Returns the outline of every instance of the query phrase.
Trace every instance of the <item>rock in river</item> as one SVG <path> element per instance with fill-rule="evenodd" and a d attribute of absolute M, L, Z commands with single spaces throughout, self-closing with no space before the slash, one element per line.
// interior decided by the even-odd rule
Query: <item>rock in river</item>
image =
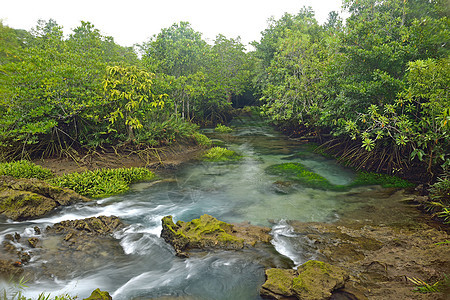
<path fill-rule="evenodd" d="M 254 246 L 259 242 L 268 243 L 272 237 L 269 234 L 270 228 L 254 226 L 247 224 L 231 224 L 220 221 L 209 215 L 203 215 L 198 219 L 194 219 L 189 222 L 178 221 L 175 225 L 171 216 L 167 216 L 162 219 L 162 227 L 161 237 L 168 243 L 172 245 L 179 256 L 187 256 L 185 252 L 191 249 L 218 249 L 233 250 L 242 249 L 247 246 Z"/>
<path fill-rule="evenodd" d="M 334 291 L 344 286 L 345 282 L 349 277 L 343 269 L 320 261 L 310 260 L 295 270 L 291 269 L 280 269 L 274 268 L 266 270 L 266 275 L 267 279 L 261 289 L 261 296 L 268 299 L 291 299 L 316 300 L 329 299 Z"/>
<path fill-rule="evenodd" d="M 38 218 L 43 216 L 55 208 L 62 205 L 68 205 L 82 201 L 89 201 L 89 199 L 80 195 L 69 189 L 56 187 L 51 185 L 44 181 L 36 179 L 19 179 L 8 176 L 0 176 L 0 213 L 9 218 L 16 221 L 20 221 Z"/>

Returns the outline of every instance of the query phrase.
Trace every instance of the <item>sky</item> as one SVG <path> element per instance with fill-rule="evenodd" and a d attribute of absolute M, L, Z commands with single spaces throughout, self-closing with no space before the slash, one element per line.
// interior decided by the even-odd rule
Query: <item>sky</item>
<path fill-rule="evenodd" d="M 29 30 L 36 26 L 38 19 L 47 20 L 51 18 L 64 28 L 64 33 L 68 34 L 83 21 L 90 21 L 104 36 L 112 36 L 117 43 L 123 46 L 129 46 L 147 41 L 161 30 L 181 21 L 188 21 L 194 30 L 200 32 L 206 41 L 212 42 L 218 34 L 222 34 L 229 38 L 241 37 L 241 42 L 245 45 L 252 41 L 260 41 L 260 32 L 267 28 L 267 20 L 271 17 L 279 18 L 286 12 L 295 14 L 304 6 L 311 6 L 316 14 L 316 19 L 321 23 L 325 22 L 329 12 L 334 10 L 340 12 L 341 0 L 223 0 L 219 1 L 209 0 L 114 0 L 78 0 L 74 1 L 62 0 L 0 0 L 0 17 L 4 25 L 17 29 Z"/>

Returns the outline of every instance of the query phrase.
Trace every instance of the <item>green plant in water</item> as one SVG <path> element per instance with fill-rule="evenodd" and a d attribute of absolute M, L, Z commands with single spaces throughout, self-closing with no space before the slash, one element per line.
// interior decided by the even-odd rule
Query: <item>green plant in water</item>
<path fill-rule="evenodd" d="M 49 182 L 60 187 L 65 187 L 73 190 L 81 195 L 95 198 L 99 198 L 121 193 L 128 191 L 130 183 L 154 179 L 155 175 L 152 172 L 145 168 L 119 168 L 117 169 L 100 169 L 92 171 L 88 171 L 81 173 L 73 173 L 54 178 Z"/>
<path fill-rule="evenodd" d="M 400 178 L 392 175 L 374 173 L 372 172 L 359 171 L 354 181 L 351 185 L 353 186 L 374 185 L 380 185 L 386 188 L 390 187 L 399 188 L 405 188 L 415 186 L 406 180 Z"/>
<path fill-rule="evenodd" d="M 215 131 L 221 133 L 229 133 L 233 131 L 232 128 L 229 127 L 225 125 L 220 124 L 217 124 L 216 128 L 215 126 Z"/>
<path fill-rule="evenodd" d="M 241 158 L 241 156 L 238 156 L 235 151 L 229 150 L 225 148 L 221 147 L 214 147 L 210 149 L 204 154 L 204 156 L 205 160 L 210 161 L 219 161 L 236 160 Z"/>
<path fill-rule="evenodd" d="M 25 160 L 13 162 L 7 163 L 0 163 L 0 175 L 4 175 L 11 176 L 17 178 L 26 178 L 49 179 L 55 175 L 49 170 L 33 163 Z"/>
<path fill-rule="evenodd" d="M 338 187 L 333 185 L 325 178 L 320 175 L 306 169 L 302 164 L 298 163 L 285 163 L 283 164 L 273 165 L 266 168 L 266 173 L 273 175 L 280 175 L 284 177 L 288 180 L 291 180 L 299 182 L 307 186 L 315 188 L 330 189 L 335 189 Z"/>
<path fill-rule="evenodd" d="M 212 142 L 206 135 L 196 132 L 193 135 L 193 137 L 197 144 L 203 146 L 211 146 Z"/>
<path fill-rule="evenodd" d="M 307 169 L 301 163 L 285 163 L 267 167 L 266 170 L 267 174 L 283 176 L 285 179 L 299 182 L 309 187 L 330 190 L 345 190 L 355 186 L 374 185 L 381 185 L 384 187 L 388 187 L 405 188 L 413 185 L 407 181 L 397 177 L 383 174 L 364 172 L 358 172 L 354 181 L 348 185 L 335 185 L 331 183 L 324 177 Z"/>

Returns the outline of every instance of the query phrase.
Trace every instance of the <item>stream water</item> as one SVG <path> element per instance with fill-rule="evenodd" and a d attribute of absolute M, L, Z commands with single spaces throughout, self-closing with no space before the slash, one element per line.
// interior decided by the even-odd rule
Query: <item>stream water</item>
<path fill-rule="evenodd" d="M 235 129 L 231 134 L 221 135 L 211 131 L 206 134 L 225 143 L 227 147 L 244 156 L 240 162 L 223 163 L 197 162 L 187 164 L 180 169 L 163 175 L 171 180 L 157 184 L 142 183 L 134 185 L 129 193 L 92 202 L 74 205 L 55 212 L 52 216 L 27 222 L 4 222 L 0 224 L 0 236 L 18 231 L 24 238 L 34 236 L 33 226 L 44 227 L 61 221 L 103 215 L 120 217 L 128 226 L 115 235 L 122 248 L 114 258 L 100 259 L 101 263 L 85 259 L 74 262 L 80 269 L 68 270 L 66 276 L 44 276 L 29 284 L 25 291 L 26 296 L 35 297 L 42 292 L 58 295 L 64 293 L 86 297 L 96 288 L 109 291 L 114 299 L 170 299 L 259 299 L 259 289 L 264 280 L 264 265 L 294 267 L 316 257 L 316 253 L 308 248 L 309 241 L 291 229 L 285 220 L 332 222 L 341 218 L 342 212 L 364 205 L 368 199 L 353 196 L 352 201 L 345 201 L 344 192 L 325 191 L 279 182 L 280 178 L 264 173 L 267 166 L 287 162 L 299 162 L 336 184 L 346 184 L 351 182 L 354 176 L 352 171 L 337 165 L 334 161 L 313 153 L 305 146 L 284 137 L 259 120 L 248 119 L 244 121 L 236 119 L 231 126 Z M 207 213 L 225 222 L 243 222 L 272 227 L 273 247 L 239 251 L 220 251 L 197 254 L 185 259 L 176 257 L 172 248 L 160 238 L 162 216 L 172 215 L 175 220 L 189 221 Z M 43 258 L 37 253 L 29 265 L 38 268 Z M 45 257 L 45 263 L 65 264 L 54 257 Z M 47 241 L 48 248 L 52 241 Z"/>

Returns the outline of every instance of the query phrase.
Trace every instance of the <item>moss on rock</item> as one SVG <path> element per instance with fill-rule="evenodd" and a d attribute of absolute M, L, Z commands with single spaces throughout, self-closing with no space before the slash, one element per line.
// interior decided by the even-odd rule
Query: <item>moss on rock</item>
<path fill-rule="evenodd" d="M 179 221 L 175 224 L 172 219 L 172 216 L 165 216 L 162 220 L 163 229 L 161 235 L 165 241 L 173 245 L 178 254 L 188 249 L 195 248 L 203 249 L 208 248 L 233 249 L 240 249 L 244 247 L 244 240 L 233 235 L 233 225 L 220 221 L 209 215 L 202 215 L 199 219 L 195 219 L 189 222 L 185 222 Z"/>
<path fill-rule="evenodd" d="M 108 292 L 106 291 L 102 291 L 99 289 L 97 289 L 93 291 L 89 297 L 84 299 L 85 300 L 112 300 L 112 298 Z"/>
<path fill-rule="evenodd" d="M 81 196 L 73 191 L 65 188 L 55 187 L 44 181 L 36 179 L 19 179 L 8 176 L 0 176 L 0 213 L 13 220 L 26 220 L 41 217 L 48 213 L 59 205 L 68 205 L 82 201 L 89 201 L 89 199 Z"/>
<path fill-rule="evenodd" d="M 167 216 L 162 219 L 162 228 L 161 236 L 165 241 L 173 246 L 178 255 L 185 256 L 188 249 L 221 249 L 232 250 L 241 249 L 247 246 L 255 246 L 257 242 L 267 243 L 270 241 L 269 228 L 246 225 L 235 225 L 220 221 L 209 215 L 203 215 L 199 218 L 188 222 L 179 221 L 176 223 L 173 222 L 172 216 Z"/>
<path fill-rule="evenodd" d="M 342 269 L 324 262 L 310 260 L 295 270 L 281 269 L 270 269 L 266 270 L 266 282 L 262 285 L 261 292 L 261 296 L 278 299 L 292 297 L 299 299 L 312 300 L 316 300 L 329 299 L 333 291 L 344 287 L 345 281 L 349 279 L 347 273 Z"/>

